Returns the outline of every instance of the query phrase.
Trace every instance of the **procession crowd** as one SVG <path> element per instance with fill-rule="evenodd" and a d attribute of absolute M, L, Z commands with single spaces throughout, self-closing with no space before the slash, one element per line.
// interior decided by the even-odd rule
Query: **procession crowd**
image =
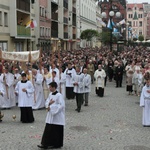
<path fill-rule="evenodd" d="M 124 50 L 120 51 L 112 51 L 106 46 L 99 48 L 86 48 L 77 50 L 59 51 L 49 53 L 47 52 L 43 52 L 41 58 L 38 62 L 31 63 L 31 62 L 26 63 L 5 61 L 1 62 L 0 69 L 1 73 L 0 80 L 0 109 L 9 109 L 13 107 L 17 104 L 21 111 L 21 116 L 20 121 L 23 123 L 30 123 L 34 122 L 33 110 L 36 110 L 47 107 L 48 113 L 46 119 L 46 124 L 41 143 L 43 145 L 38 145 L 39 148 L 48 148 L 48 146 L 57 147 L 63 147 L 63 127 L 65 124 L 65 100 L 76 99 L 76 104 L 77 108 L 74 110 L 80 113 L 82 105 L 87 106 L 89 105 L 89 96 L 91 89 L 91 84 L 95 84 L 95 92 L 98 97 L 103 97 L 105 92 L 105 86 L 107 86 L 107 82 L 116 82 L 116 88 L 122 87 L 123 77 L 126 82 L 126 90 L 129 95 L 134 95 L 140 98 L 140 104 L 143 108 L 143 126 L 150 126 L 150 61 L 150 50 L 145 47 L 124 47 Z M 50 132 L 57 136 L 55 140 L 46 133 Z"/>

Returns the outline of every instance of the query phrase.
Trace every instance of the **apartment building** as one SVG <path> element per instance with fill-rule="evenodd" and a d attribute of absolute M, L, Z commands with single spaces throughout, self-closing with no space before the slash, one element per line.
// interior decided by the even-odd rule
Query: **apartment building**
<path fill-rule="evenodd" d="M 30 0 L 14 0 L 12 4 L 12 0 L 2 0 L 0 6 L 0 34 L 1 32 L 0 39 L 0 46 L 2 50 L 7 51 L 18 51 L 31 50 L 35 48 L 35 41 L 34 30 L 33 32 L 30 28 L 26 28 L 26 24 L 32 19 L 34 19 L 35 16 L 32 5 L 33 5 L 34 1 L 32 1 L 33 3 L 30 2 Z"/>

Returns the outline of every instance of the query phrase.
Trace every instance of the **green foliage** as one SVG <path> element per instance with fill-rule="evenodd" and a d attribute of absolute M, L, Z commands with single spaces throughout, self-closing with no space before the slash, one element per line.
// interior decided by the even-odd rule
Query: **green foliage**
<path fill-rule="evenodd" d="M 138 38 L 139 41 L 143 41 L 144 40 L 144 36 L 142 35 L 141 34 Z"/>
<path fill-rule="evenodd" d="M 84 39 L 88 41 L 92 41 L 90 40 L 94 37 L 98 37 L 99 35 L 98 31 L 96 30 L 91 29 L 87 29 L 83 31 L 82 32 L 80 38 L 83 39 Z"/>
<path fill-rule="evenodd" d="M 100 35 L 101 39 L 101 42 L 105 44 L 110 43 L 111 33 L 110 31 L 102 31 Z"/>

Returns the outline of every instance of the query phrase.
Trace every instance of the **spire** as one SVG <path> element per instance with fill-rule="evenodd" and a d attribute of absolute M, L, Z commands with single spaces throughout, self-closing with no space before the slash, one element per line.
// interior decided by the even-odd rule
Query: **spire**
<path fill-rule="evenodd" d="M 133 20 L 138 20 L 137 12 L 135 11 L 134 15 Z"/>

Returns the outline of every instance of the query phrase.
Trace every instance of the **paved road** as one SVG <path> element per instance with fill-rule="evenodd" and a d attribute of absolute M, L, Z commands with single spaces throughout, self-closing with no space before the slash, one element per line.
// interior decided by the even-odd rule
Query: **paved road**
<path fill-rule="evenodd" d="M 89 106 L 87 107 L 83 106 L 81 112 L 79 113 L 75 111 L 76 105 L 74 100 L 66 100 L 66 122 L 65 131 L 64 146 L 61 150 L 150 150 L 150 128 L 142 127 L 142 110 L 139 106 L 139 97 L 133 96 L 129 96 L 125 89 L 125 85 L 121 88 L 115 88 L 115 83 L 110 81 L 105 89 L 105 97 L 100 98 L 95 95 L 95 89 L 93 84 L 92 87 L 92 91 L 90 95 Z M 0 150 L 38 150 L 37 146 L 40 142 L 43 131 L 45 124 L 45 119 L 46 113 L 45 109 L 36 111 L 34 111 L 34 115 L 36 120 L 33 124 L 23 124 L 19 122 L 20 112 L 17 107 L 10 110 L 3 110 L 4 116 L 3 121 L 0 125 Z M 15 121 L 12 120 L 12 115 L 14 114 L 17 116 Z"/>

